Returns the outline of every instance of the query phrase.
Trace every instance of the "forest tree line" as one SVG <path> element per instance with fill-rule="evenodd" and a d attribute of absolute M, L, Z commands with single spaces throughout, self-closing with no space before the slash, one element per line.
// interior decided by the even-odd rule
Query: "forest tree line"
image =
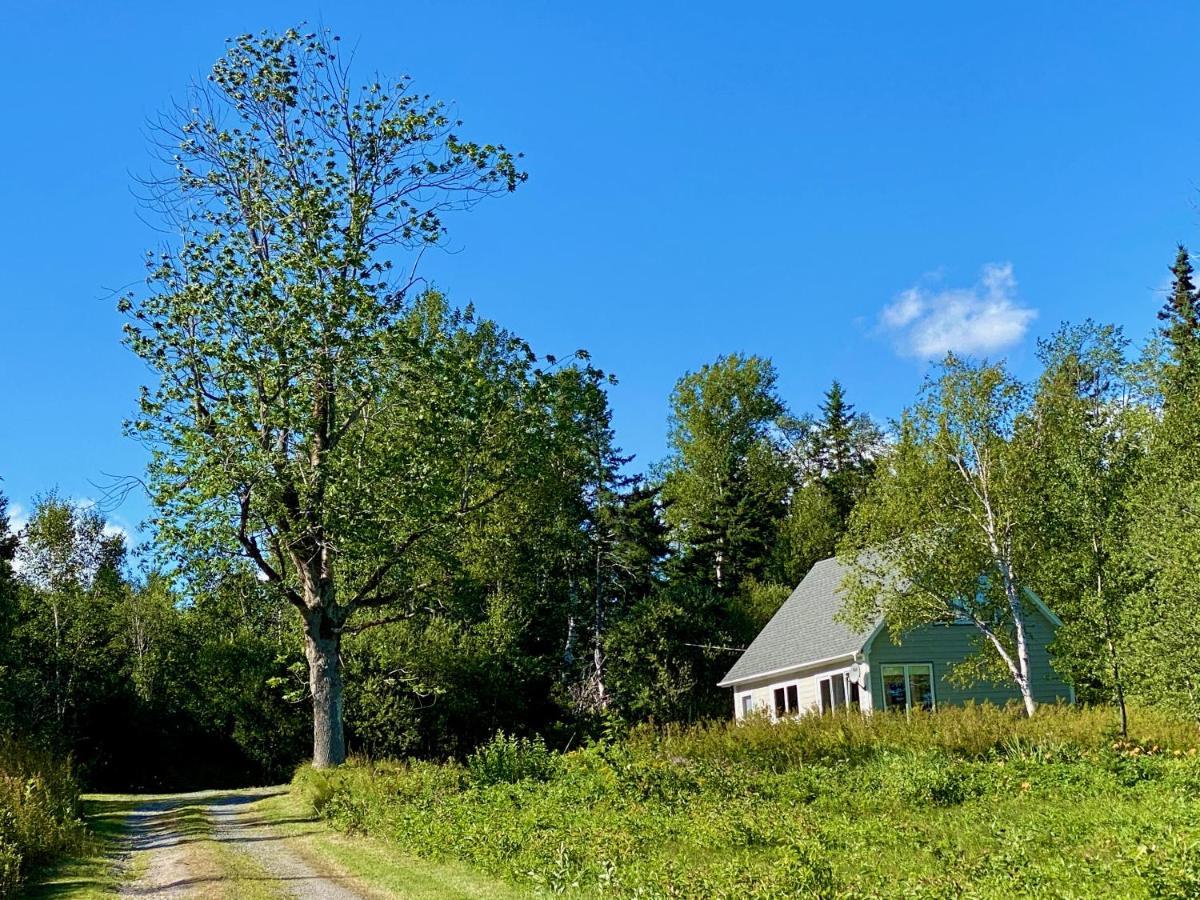
<path fill-rule="evenodd" d="M 427 565 L 439 573 L 405 617 L 343 638 L 347 740 L 350 750 L 371 755 L 459 756 L 497 732 L 540 733 L 563 745 L 618 721 L 686 722 L 729 715 L 729 697 L 715 683 L 817 559 L 927 532 L 940 522 L 962 553 L 940 546 L 936 557 L 947 567 L 964 558 L 983 572 L 967 523 L 955 521 L 945 443 L 958 429 L 975 429 L 1006 469 L 990 485 L 998 504 L 1011 512 L 1019 570 L 1066 622 L 1052 649 L 1056 664 L 1086 703 L 1130 698 L 1200 718 L 1200 665 L 1193 650 L 1200 599 L 1195 514 L 1200 468 L 1190 464 L 1200 426 L 1200 305 L 1186 252 L 1181 249 L 1158 335 L 1137 355 L 1113 326 L 1065 326 L 1039 345 L 1043 371 L 1031 384 L 1020 383 L 1002 364 L 948 359 L 931 375 L 914 405 L 887 428 L 855 410 L 836 381 L 812 413 L 794 415 L 779 395 L 771 361 L 733 353 L 680 378 L 670 398 L 669 456 L 640 475 L 615 443 L 603 376 L 585 364 L 566 365 L 549 378 L 546 446 L 510 493 L 474 513 Z M 42 496 L 19 535 L 3 527 L 0 610 L 6 628 L 0 706 L 4 728 L 70 751 L 101 779 L 115 783 L 279 777 L 307 753 L 308 698 L 298 625 L 249 567 L 221 557 L 196 580 L 133 564 L 122 536 L 105 528 L 104 515 L 51 492 Z M 993 653 L 963 677 L 1006 677 Z"/>
<path fill-rule="evenodd" d="M 1000 363 L 947 357 L 896 423 L 878 423 L 856 410 L 837 381 L 814 411 L 789 410 L 770 359 L 734 352 L 682 376 L 669 398 L 668 456 L 648 468 L 624 454 L 613 431 L 606 375 L 582 351 L 556 360 L 415 276 L 422 250 L 442 243 L 452 215 L 524 183 L 520 157 L 499 143 L 465 141 L 443 105 L 399 82 L 352 88 L 348 69 L 327 34 L 291 32 L 234 38 L 208 78 L 156 126 L 169 172 L 146 185 L 179 243 L 150 256 L 147 288 L 120 299 L 128 346 L 154 372 L 127 430 L 150 449 L 151 545 L 134 557 L 102 513 L 48 491 L 17 535 L 0 509 L 0 728 L 73 753 L 96 783 L 131 786 L 223 783 L 281 777 L 303 757 L 334 765 L 350 753 L 439 757 L 464 754 L 497 731 L 541 734 L 563 747 L 620 722 L 686 722 L 729 714 L 729 697 L 715 684 L 814 562 L 838 552 L 852 567 L 847 618 L 865 620 L 885 609 L 896 627 L 954 619 L 973 595 L 981 652 L 958 676 L 1021 680 L 1020 621 L 1008 615 L 1018 591 L 1033 587 L 1063 619 L 1053 658 L 1082 701 L 1163 704 L 1200 718 L 1200 663 L 1193 651 L 1200 600 L 1196 512 L 1200 498 L 1200 302 L 1182 246 L 1154 339 L 1135 350 L 1114 325 L 1066 325 L 1040 344 L 1041 374 L 1026 384 Z M 872 565 L 882 560 L 906 578 L 883 591 Z"/>

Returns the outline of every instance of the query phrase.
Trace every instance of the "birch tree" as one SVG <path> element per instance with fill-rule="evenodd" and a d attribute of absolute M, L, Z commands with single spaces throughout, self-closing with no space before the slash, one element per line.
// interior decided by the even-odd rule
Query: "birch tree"
<path fill-rule="evenodd" d="M 846 619 L 861 626 L 883 614 L 895 639 L 917 626 L 968 620 L 978 631 L 979 654 L 959 674 L 963 677 L 985 677 L 1001 672 L 1016 688 L 1029 715 L 1036 710 L 1030 666 L 1028 619 L 1032 607 L 1026 591 L 1025 570 L 1030 545 L 1035 544 L 1032 483 L 1027 449 L 1013 439 L 1028 400 L 1026 389 L 999 364 L 972 364 L 950 354 L 925 385 L 918 402 L 901 417 L 897 447 L 854 512 L 839 554 L 848 564 Z"/>

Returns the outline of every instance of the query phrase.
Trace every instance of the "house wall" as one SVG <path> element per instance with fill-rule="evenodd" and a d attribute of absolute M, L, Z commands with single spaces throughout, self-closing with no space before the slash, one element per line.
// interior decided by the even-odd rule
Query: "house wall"
<path fill-rule="evenodd" d="M 817 710 L 819 706 L 819 681 L 832 674 L 846 671 L 853 660 L 848 657 L 837 661 L 739 684 L 733 688 L 734 718 L 743 719 L 743 697 L 750 694 L 753 713 L 765 711 L 774 719 L 774 690 L 795 684 L 798 690 L 799 712 L 805 713 Z M 869 705 L 869 698 L 863 698 L 859 701 L 865 706 Z"/>
<path fill-rule="evenodd" d="M 976 652 L 980 632 L 972 625 L 925 625 L 904 635 L 899 644 L 895 643 L 886 628 L 880 631 L 868 649 L 869 675 L 874 708 L 883 709 L 881 665 L 896 663 L 932 663 L 935 705 L 960 705 L 970 700 L 980 703 L 989 701 L 997 705 L 1020 700 L 1019 692 L 1012 683 L 983 682 L 964 688 L 946 680 L 954 664 Z M 1053 669 L 1047 647 L 1054 637 L 1054 625 L 1037 611 L 1027 618 L 1031 671 L 1034 697 L 1039 703 L 1073 702 L 1072 690 Z"/>

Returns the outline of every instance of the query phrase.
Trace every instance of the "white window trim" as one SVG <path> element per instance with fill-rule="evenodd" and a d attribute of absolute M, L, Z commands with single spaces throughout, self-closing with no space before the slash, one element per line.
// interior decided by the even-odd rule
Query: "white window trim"
<path fill-rule="evenodd" d="M 845 701 L 844 708 L 849 708 L 851 693 L 849 675 L 849 667 L 842 669 L 819 673 L 814 676 L 816 691 L 816 703 L 818 711 L 823 714 L 826 712 L 821 690 L 821 682 L 840 676 L 843 680 Z M 860 707 L 861 705 L 861 687 L 860 689 Z"/>
<path fill-rule="evenodd" d="M 754 713 L 753 692 L 747 692 L 739 695 L 739 706 L 738 713 L 740 718 L 745 718 Z"/>
<path fill-rule="evenodd" d="M 770 685 L 770 693 L 768 699 L 769 707 L 772 721 L 779 721 L 781 717 L 777 714 L 775 699 L 775 691 L 782 689 L 785 693 L 785 706 L 786 704 L 786 693 L 787 687 L 795 685 L 797 695 L 797 704 L 795 709 L 785 710 L 784 717 L 790 717 L 798 715 L 803 711 L 800 701 L 802 683 L 800 679 L 795 679 L 784 682 L 778 682 Z"/>
<path fill-rule="evenodd" d="M 928 670 L 932 705 L 933 710 L 937 710 L 936 683 L 934 672 L 934 666 L 932 662 L 923 662 L 903 663 L 879 663 L 882 708 L 886 711 L 890 709 L 887 704 L 887 691 L 885 681 L 885 669 L 892 668 L 902 668 L 904 677 L 906 697 L 906 715 L 912 712 L 913 701 L 913 693 L 911 685 L 911 670 L 918 668 Z"/>

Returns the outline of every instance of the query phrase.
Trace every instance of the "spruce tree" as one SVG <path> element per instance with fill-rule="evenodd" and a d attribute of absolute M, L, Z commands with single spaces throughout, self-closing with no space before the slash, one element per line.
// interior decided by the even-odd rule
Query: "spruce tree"
<path fill-rule="evenodd" d="M 854 406 L 846 401 L 845 389 L 835 379 L 819 405 L 820 419 L 805 418 L 798 423 L 793 430 L 803 438 L 798 442 L 807 458 L 798 462 L 800 480 L 806 483 L 819 481 L 828 492 L 833 503 L 841 529 L 848 519 L 853 506 L 862 495 L 874 469 L 873 456 L 880 448 L 883 439 L 880 430 L 868 416 L 856 412 Z"/>
<path fill-rule="evenodd" d="M 1169 343 L 1171 355 L 1176 367 L 1176 373 L 1185 377 L 1191 374 L 1200 355 L 1200 301 L 1192 277 L 1194 272 L 1187 249 L 1183 244 L 1179 244 L 1175 262 L 1171 269 L 1173 280 L 1170 296 L 1158 314 L 1159 320 L 1163 322 L 1162 333 Z"/>

